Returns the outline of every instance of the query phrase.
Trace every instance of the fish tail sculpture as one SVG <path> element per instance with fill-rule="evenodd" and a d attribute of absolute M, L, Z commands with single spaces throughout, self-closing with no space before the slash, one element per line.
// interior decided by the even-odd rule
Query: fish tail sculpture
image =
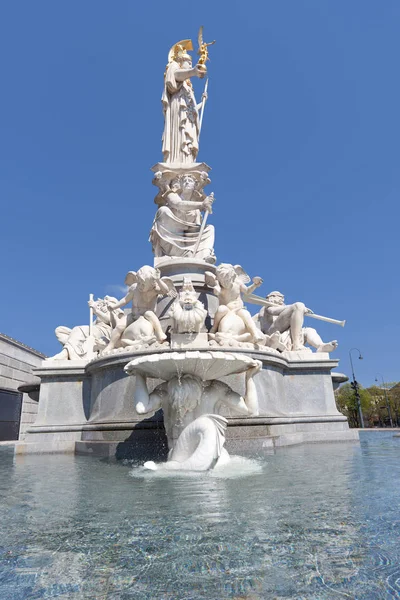
<path fill-rule="evenodd" d="M 170 470 L 205 471 L 214 468 L 221 456 L 225 463 L 227 455 L 223 448 L 225 441 L 225 432 L 227 425 L 227 421 L 224 417 L 213 414 L 207 414 L 196 419 L 185 428 L 180 435 L 173 449 L 167 462 L 161 465 L 157 465 L 151 461 L 144 464 L 144 467 L 153 470 L 163 469 Z"/>

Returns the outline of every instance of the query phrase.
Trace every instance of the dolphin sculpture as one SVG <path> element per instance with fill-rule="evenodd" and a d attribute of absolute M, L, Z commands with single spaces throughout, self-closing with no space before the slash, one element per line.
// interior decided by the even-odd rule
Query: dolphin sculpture
<path fill-rule="evenodd" d="M 218 464 L 229 461 L 229 455 L 223 447 L 225 442 L 225 432 L 227 425 L 227 419 L 221 416 L 213 414 L 206 414 L 196 419 L 183 430 L 170 454 L 167 462 L 158 465 L 152 461 L 145 462 L 144 467 L 151 470 L 172 470 L 205 471 L 213 468 Z"/>

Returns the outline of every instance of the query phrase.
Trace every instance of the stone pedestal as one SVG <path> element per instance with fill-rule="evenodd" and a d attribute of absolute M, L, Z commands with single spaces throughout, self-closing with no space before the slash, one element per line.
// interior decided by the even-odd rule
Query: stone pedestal
<path fill-rule="evenodd" d="M 17 452 L 77 452 L 106 456 L 129 457 L 139 460 L 158 459 L 166 454 L 166 441 L 161 412 L 145 419 L 134 411 L 135 377 L 125 375 L 123 367 L 134 358 L 149 353 L 145 350 L 141 352 L 121 353 L 97 359 L 85 365 L 65 361 L 44 363 L 35 373 L 41 377 L 41 383 L 38 420 L 30 428 L 25 442 L 17 446 Z M 229 421 L 226 446 L 230 453 L 241 453 L 249 451 L 269 452 L 277 447 L 307 442 L 338 441 L 358 441 L 358 430 L 350 430 L 346 418 L 337 410 L 334 397 L 331 371 L 339 362 L 330 359 L 327 353 L 311 353 L 301 359 L 290 358 L 278 353 L 245 350 L 241 348 L 219 348 L 220 352 L 235 352 L 248 355 L 262 361 L 263 369 L 255 378 L 259 399 L 260 415 L 253 418 L 238 417 L 226 410 L 224 414 Z M 221 379 L 238 392 L 244 394 L 244 375 L 235 375 Z M 150 392 L 161 381 L 149 379 Z M 158 349 L 157 353 L 177 352 L 172 349 Z"/>
<path fill-rule="evenodd" d="M 186 333 L 184 334 L 171 334 L 171 349 L 176 350 L 193 349 L 197 349 L 201 348 L 208 349 L 208 333 Z"/>
<path fill-rule="evenodd" d="M 81 439 L 82 429 L 88 419 L 90 411 L 90 393 L 91 379 L 85 371 L 86 365 L 84 361 L 43 361 L 41 367 L 34 370 L 34 374 L 41 378 L 38 412 L 35 423 L 28 428 L 24 441 L 17 444 L 16 453 L 31 452 L 75 452 L 75 442 Z"/>

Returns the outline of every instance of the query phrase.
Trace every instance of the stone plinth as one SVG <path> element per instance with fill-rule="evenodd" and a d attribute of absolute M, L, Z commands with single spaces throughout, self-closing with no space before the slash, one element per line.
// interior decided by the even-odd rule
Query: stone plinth
<path fill-rule="evenodd" d="M 179 350 L 180 349 L 194 349 L 203 348 L 208 349 L 208 335 L 205 331 L 200 333 L 171 334 L 171 349 Z"/>
<path fill-rule="evenodd" d="M 45 362 L 36 372 L 42 379 L 38 419 L 29 430 L 26 443 L 17 447 L 19 452 L 64 451 L 141 459 L 146 460 L 166 455 L 166 443 L 161 411 L 146 420 L 134 410 L 135 377 L 126 375 L 123 368 L 132 359 L 148 353 L 148 349 L 141 352 L 124 352 L 97 359 L 85 365 L 70 362 Z M 243 452 L 247 450 L 268 451 L 276 447 L 306 442 L 358 440 L 358 431 L 348 429 L 347 419 L 337 410 L 334 397 L 331 371 L 339 362 L 331 359 L 327 353 L 310 353 L 300 361 L 277 353 L 245 350 L 241 348 L 218 349 L 222 352 L 235 352 L 248 355 L 262 361 L 263 369 L 255 377 L 260 409 L 259 416 L 253 418 L 237 417 L 226 410 L 224 414 L 228 419 L 227 448 L 229 452 Z M 221 379 L 242 395 L 244 391 L 244 375 L 234 375 Z M 161 380 L 149 379 L 150 392 Z M 173 349 L 161 349 L 154 351 L 160 353 L 177 352 Z"/>
<path fill-rule="evenodd" d="M 24 442 L 17 445 L 16 452 L 75 452 L 75 442 L 81 439 L 82 428 L 87 423 L 90 405 L 90 390 L 91 380 L 85 369 L 86 365 L 85 361 L 43 361 L 41 367 L 34 370 L 35 375 L 39 376 L 41 380 L 38 411 L 36 421 L 27 430 Z"/>

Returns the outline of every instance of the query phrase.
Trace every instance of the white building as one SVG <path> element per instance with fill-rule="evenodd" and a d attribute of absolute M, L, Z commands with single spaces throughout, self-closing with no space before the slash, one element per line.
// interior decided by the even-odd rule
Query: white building
<path fill-rule="evenodd" d="M 23 439 L 28 426 L 35 421 L 38 405 L 40 379 L 32 374 L 32 368 L 40 365 L 45 355 L 4 334 L 0 333 L 0 441 Z M 25 385 L 19 392 L 19 387 Z"/>

